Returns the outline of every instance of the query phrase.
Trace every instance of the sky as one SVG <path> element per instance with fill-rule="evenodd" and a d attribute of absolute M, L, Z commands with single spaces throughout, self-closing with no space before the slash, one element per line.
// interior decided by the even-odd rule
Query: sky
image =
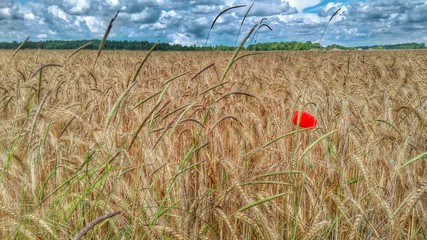
<path fill-rule="evenodd" d="M 220 16 L 211 32 L 208 45 L 234 45 L 244 16 L 253 1 L 237 0 L 62 0 L 0 0 L 0 42 L 22 41 L 29 36 L 31 41 L 51 40 L 101 39 L 108 24 L 117 11 L 121 10 L 109 35 L 109 39 L 118 40 L 158 41 L 184 45 L 204 45 L 212 22 L 221 11 L 232 6 L 246 5 L 246 7 L 233 9 Z M 307 41 L 318 42 L 330 17 L 337 9 L 342 8 L 330 23 L 321 42 L 322 45 L 338 44 L 346 46 L 364 46 L 412 42 L 427 43 L 427 0 L 363 0 L 359 1 L 347 0 L 326 1 L 320 0 L 267 0 L 256 1 L 244 22 L 239 40 L 256 24 L 261 21 L 271 27 L 272 32 L 266 27 L 260 28 L 256 40 L 258 42 L 268 42 Z"/>

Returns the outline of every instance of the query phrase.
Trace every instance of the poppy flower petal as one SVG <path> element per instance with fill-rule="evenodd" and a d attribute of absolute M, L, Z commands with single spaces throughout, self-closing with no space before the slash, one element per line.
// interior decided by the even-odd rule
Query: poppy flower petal
<path fill-rule="evenodd" d="M 305 128 L 312 128 L 316 127 L 317 123 L 317 119 L 315 117 L 304 111 L 301 112 L 300 127 Z M 294 125 L 297 125 L 298 121 L 298 116 L 299 112 L 297 111 L 294 112 L 293 121 Z"/>

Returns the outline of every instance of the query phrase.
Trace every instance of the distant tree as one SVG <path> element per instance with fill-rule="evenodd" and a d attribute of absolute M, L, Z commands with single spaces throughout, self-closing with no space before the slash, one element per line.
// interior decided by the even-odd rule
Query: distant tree
<path fill-rule="evenodd" d="M 85 49 L 97 49 L 102 41 L 95 39 L 90 40 L 57 40 L 35 41 L 28 41 L 23 48 L 30 49 L 76 49 L 89 42 L 93 43 Z M 246 50 L 253 51 L 264 51 L 287 50 L 301 50 L 322 49 L 323 47 L 318 43 L 314 43 L 310 41 L 300 42 L 293 41 L 291 42 L 274 42 L 250 44 L 246 48 Z M 163 51 L 233 51 L 236 47 L 223 45 L 211 46 L 198 46 L 196 45 L 186 46 L 179 44 L 159 43 L 157 49 Z M 114 40 L 107 40 L 104 50 L 149 50 L 155 43 L 144 40 L 140 41 L 130 41 L 126 40 L 122 41 Z M 369 46 L 365 46 L 354 48 L 350 48 L 335 44 L 330 45 L 325 48 L 329 49 L 335 48 L 340 49 L 403 49 L 426 49 L 425 43 L 405 43 L 403 44 Z M 0 49 L 16 49 L 21 43 L 14 41 L 12 42 L 0 42 Z"/>

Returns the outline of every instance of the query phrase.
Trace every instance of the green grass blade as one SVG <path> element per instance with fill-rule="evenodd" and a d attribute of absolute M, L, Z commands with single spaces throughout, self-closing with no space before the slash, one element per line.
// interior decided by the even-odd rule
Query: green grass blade
<path fill-rule="evenodd" d="M 387 121 L 380 119 L 379 119 L 374 120 L 378 122 L 384 123 L 392 128 L 400 134 L 401 134 L 400 130 L 395 126 L 391 123 Z"/>
<path fill-rule="evenodd" d="M 402 165 L 400 168 L 403 168 L 412 164 L 419 160 L 420 160 L 427 156 L 427 152 L 425 152 L 411 159 Z"/>
<path fill-rule="evenodd" d="M 67 59 L 69 59 L 83 49 L 93 44 L 93 42 L 89 42 L 85 44 L 76 49 L 72 54 L 71 53 Z"/>
<path fill-rule="evenodd" d="M 306 172 L 302 171 L 281 171 L 277 172 L 272 172 L 260 175 L 255 178 L 261 178 L 275 176 L 283 175 L 298 174 L 303 174 Z"/>
<path fill-rule="evenodd" d="M 211 32 L 216 22 L 221 15 L 230 10 L 237 8 L 245 7 L 247 5 L 238 5 L 236 6 L 230 7 L 224 10 L 218 14 L 212 23 L 207 37 L 205 45 L 207 45 L 207 43 L 209 39 Z"/>
<path fill-rule="evenodd" d="M 300 158 L 300 160 L 304 158 L 314 146 L 315 146 L 322 140 L 328 137 L 338 131 L 336 130 L 333 131 L 328 133 L 322 136 L 315 141 L 306 148 Z"/>
<path fill-rule="evenodd" d="M 322 33 L 321 37 L 319 41 L 319 45 L 320 44 L 328 27 L 329 25 L 329 24 L 335 16 L 341 9 L 340 7 L 339 9 L 334 12 L 328 21 Z"/>
<path fill-rule="evenodd" d="M 251 208 L 264 203 L 278 198 L 284 196 L 291 193 L 287 192 L 284 192 L 286 193 L 283 193 L 275 195 L 265 198 L 259 200 L 245 206 L 236 211 L 235 213 L 239 212 L 243 212 Z"/>
<path fill-rule="evenodd" d="M 257 26 L 258 25 L 254 25 L 247 35 L 245 37 L 241 42 L 238 48 L 235 50 L 233 55 L 229 61 L 229 62 L 223 73 L 223 74 L 220 79 L 220 83 L 222 83 L 227 75 L 233 64 L 234 64 L 237 57 L 239 53 L 243 47 L 246 42 L 252 34 Z"/>
<path fill-rule="evenodd" d="M 255 2 L 253 2 L 248 9 L 245 14 L 240 25 L 238 33 L 236 37 L 236 39 L 234 45 L 236 45 L 241 32 L 242 27 L 246 18 L 248 14 L 252 8 Z"/>
<path fill-rule="evenodd" d="M 246 159 L 249 157 L 253 156 L 253 154 L 254 154 L 260 150 L 267 147 L 277 141 L 281 139 L 289 136 L 298 132 L 302 132 L 307 130 L 309 129 L 302 129 L 298 130 L 295 130 L 280 136 L 268 142 L 260 147 L 257 148 L 253 150 L 246 154 L 247 155 L 243 158 Z"/>
<path fill-rule="evenodd" d="M 142 68 L 142 67 L 147 60 L 148 58 L 155 49 L 157 47 L 158 43 L 157 43 L 153 45 L 147 54 L 144 58 L 142 62 L 140 63 L 136 72 L 131 82 L 135 82 L 137 77 L 139 74 Z"/>

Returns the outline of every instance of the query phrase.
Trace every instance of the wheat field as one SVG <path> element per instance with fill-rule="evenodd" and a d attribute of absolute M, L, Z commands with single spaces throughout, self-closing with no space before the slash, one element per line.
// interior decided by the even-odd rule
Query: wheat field
<path fill-rule="evenodd" d="M 12 59 L 13 51 L 0 51 L 0 157 L 0 239 L 255 239 L 427 239 L 427 171 L 425 158 L 427 154 L 427 51 L 327 51 L 240 53 L 243 57 L 233 61 L 232 52 L 154 52 L 144 60 L 148 52 L 104 51 L 95 64 L 96 51 L 80 51 L 70 57 L 73 51 L 51 51 L 21 50 Z M 299 129 L 291 122 L 294 110 L 306 110 L 318 119 L 316 129 Z"/>

